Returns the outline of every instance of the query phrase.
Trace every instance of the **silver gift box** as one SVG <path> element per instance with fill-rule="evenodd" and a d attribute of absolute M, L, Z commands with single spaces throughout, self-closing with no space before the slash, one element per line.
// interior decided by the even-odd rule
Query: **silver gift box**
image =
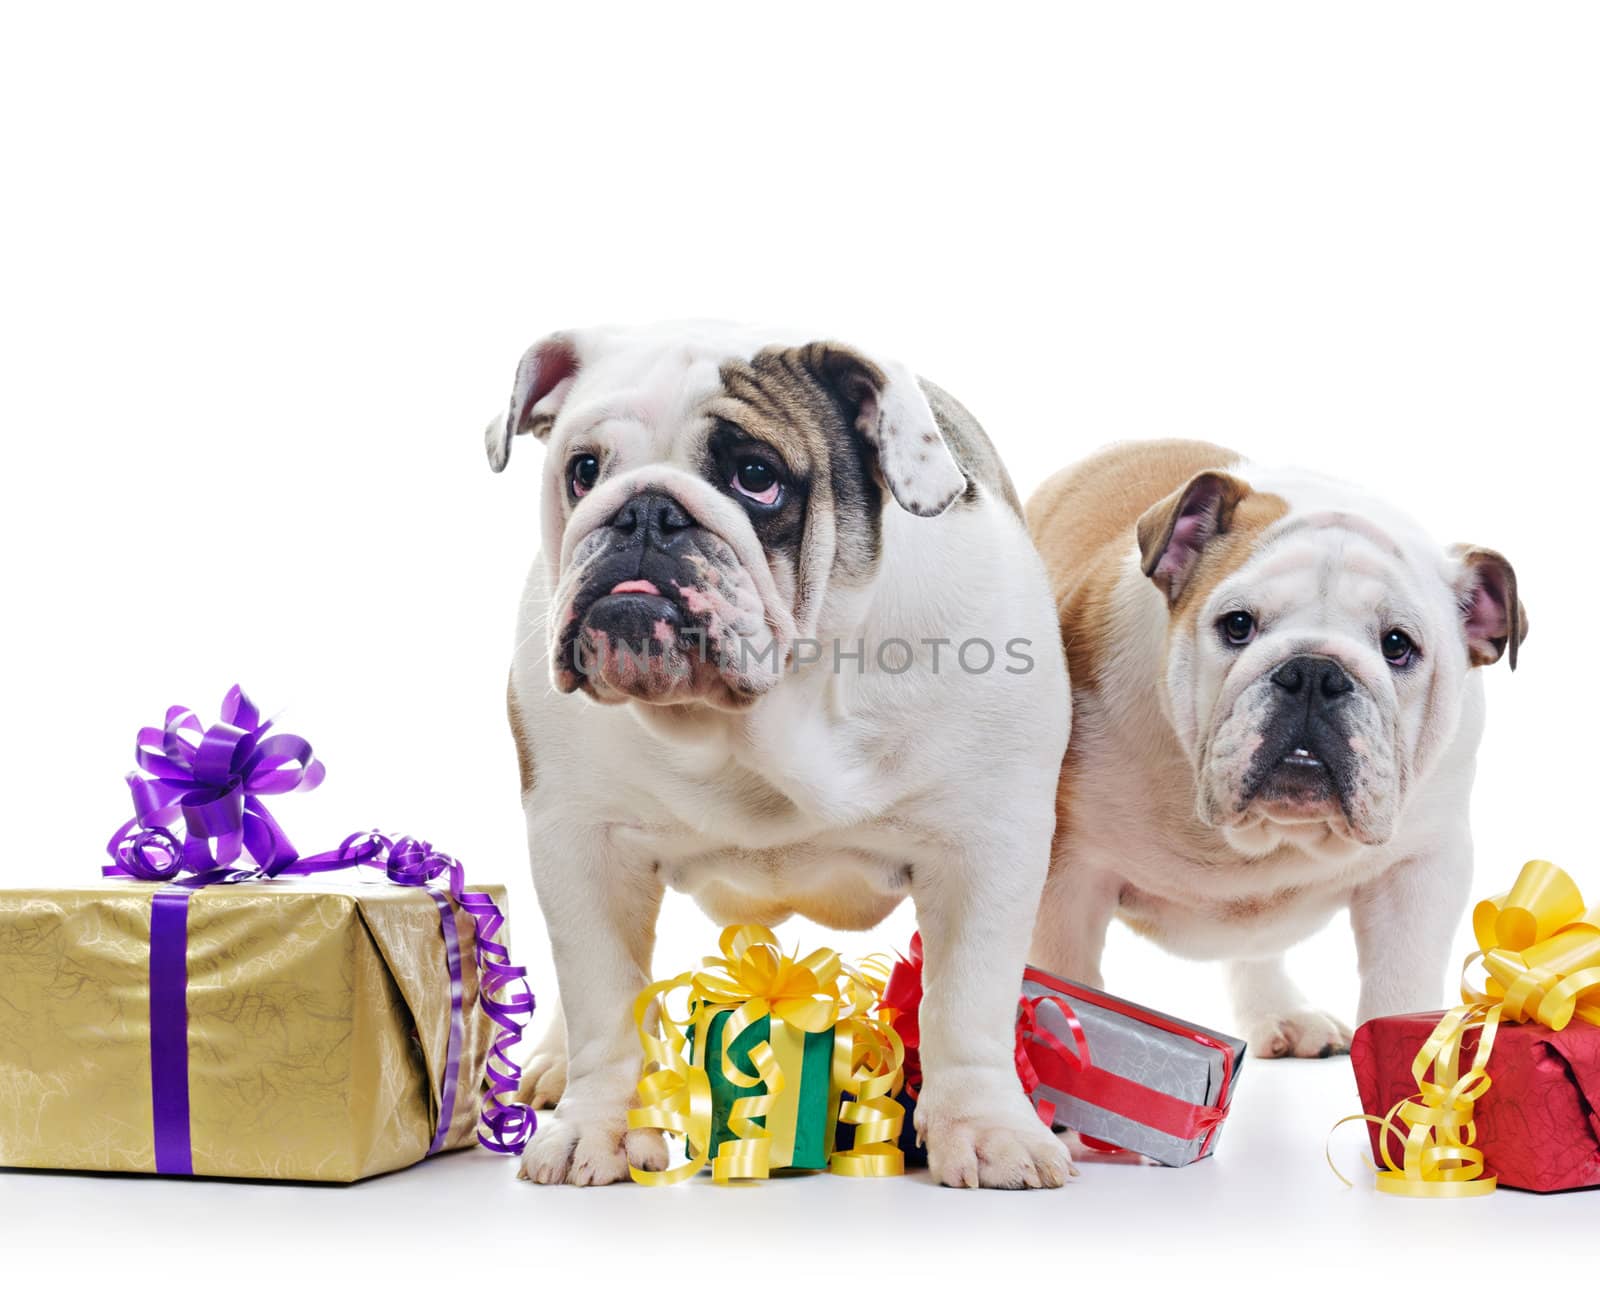
<path fill-rule="evenodd" d="M 1024 973 L 1023 998 L 1060 998 L 1072 1009 L 1082 1028 L 1088 1051 L 1088 1064 L 1046 1052 L 1033 1055 L 1041 1080 L 1033 1096 L 1055 1104 L 1054 1125 L 1143 1155 L 1165 1166 L 1182 1166 L 1213 1153 L 1247 1051 L 1245 1042 L 1063 979 L 1031 967 Z M 1059 1006 L 1046 1001 L 1037 1006 L 1037 1025 L 1071 1048 L 1076 1041 Z"/>

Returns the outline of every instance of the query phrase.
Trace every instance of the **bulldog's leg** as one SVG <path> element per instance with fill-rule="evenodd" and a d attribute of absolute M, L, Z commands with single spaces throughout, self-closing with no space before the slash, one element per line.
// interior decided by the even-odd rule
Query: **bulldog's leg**
<path fill-rule="evenodd" d="M 1049 825 L 1026 836 L 1009 827 L 971 838 L 968 848 L 914 869 L 912 891 L 924 947 L 924 993 L 920 1016 L 924 1078 L 915 1113 L 917 1128 L 928 1150 L 930 1172 L 943 1184 L 960 1187 L 1057 1187 L 1075 1173 L 1067 1149 L 1040 1120 L 1021 1089 L 1014 1062 L 1014 1031 L 1023 962 L 1049 850 Z"/>
<path fill-rule="evenodd" d="M 1122 883 L 1114 875 L 1098 872 L 1074 858 L 1072 845 L 1059 847 L 1042 895 L 1030 951 L 1031 961 L 1049 972 L 1078 983 L 1102 987 L 1101 962 L 1108 929 L 1115 912 Z"/>
<path fill-rule="evenodd" d="M 518 1100 L 540 1109 L 552 1107 L 558 1103 L 566 1087 L 567 1075 L 567 1050 L 565 1020 L 558 999 L 552 1003 L 550 1020 L 544 1035 L 523 1067 Z"/>
<path fill-rule="evenodd" d="M 1401 861 L 1381 877 L 1357 891 L 1351 900 L 1351 919 L 1356 939 L 1361 981 L 1358 1021 L 1405 1012 L 1424 1011 L 1440 1007 L 1455 932 L 1469 895 L 1473 859 L 1470 839 L 1463 839 L 1430 853 Z"/>
<path fill-rule="evenodd" d="M 1351 1030 L 1335 1017 L 1312 1007 L 1287 974 L 1281 955 L 1263 959 L 1234 960 L 1228 964 L 1228 979 L 1239 1029 L 1256 1057 L 1326 1057 L 1349 1050 Z"/>
<path fill-rule="evenodd" d="M 541 1126 L 522 1157 L 521 1176 L 539 1183 L 606 1184 L 627 1178 L 629 1164 L 652 1171 L 665 1168 L 666 1144 L 657 1131 L 627 1131 L 624 1116 L 637 1084 L 641 1056 L 630 1012 L 634 999 L 649 982 L 650 961 L 662 889 L 649 863 L 619 849 L 607 828 L 573 827 L 562 817 L 541 818 L 529 812 L 529 838 L 536 885 L 551 940 L 569 1050 L 566 1087 L 552 1118 Z"/>

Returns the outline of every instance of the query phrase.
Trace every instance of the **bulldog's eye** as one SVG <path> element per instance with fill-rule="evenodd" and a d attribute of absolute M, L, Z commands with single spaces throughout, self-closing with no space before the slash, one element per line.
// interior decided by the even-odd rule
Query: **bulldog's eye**
<path fill-rule="evenodd" d="M 568 481 L 574 498 L 579 498 L 585 495 L 593 488 L 599 477 L 600 463 L 595 455 L 585 453 L 573 457 L 568 466 Z"/>
<path fill-rule="evenodd" d="M 781 493 L 782 485 L 778 470 L 768 461 L 758 457 L 748 456 L 738 460 L 730 485 L 744 497 L 759 504 L 769 506 L 776 503 Z"/>
<path fill-rule="evenodd" d="M 1233 646 L 1244 646 L 1253 640 L 1257 628 L 1254 616 L 1245 611 L 1233 611 L 1223 616 L 1218 622 L 1218 628 L 1226 642 Z"/>
<path fill-rule="evenodd" d="M 1384 633 L 1380 641 L 1380 646 L 1385 659 L 1395 668 L 1402 668 L 1408 665 L 1416 653 L 1416 647 L 1410 637 L 1399 629 L 1391 629 Z"/>

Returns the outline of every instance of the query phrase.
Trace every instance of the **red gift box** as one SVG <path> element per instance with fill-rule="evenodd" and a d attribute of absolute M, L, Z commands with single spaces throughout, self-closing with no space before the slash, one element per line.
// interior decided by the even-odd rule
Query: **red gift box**
<path fill-rule="evenodd" d="M 1478 1098 L 1473 1115 L 1486 1172 L 1498 1177 L 1499 1185 L 1545 1193 L 1600 1185 L 1600 1027 L 1576 1020 L 1558 1032 L 1535 1022 L 1501 1024 L 1487 1065 L 1493 1086 Z M 1442 1013 L 1423 1013 L 1375 1019 L 1360 1026 L 1351 1045 L 1351 1057 L 1364 1111 L 1380 1118 L 1418 1090 L 1412 1074 L 1415 1057 L 1440 1022 Z M 1369 1122 L 1374 1158 L 1382 1166 L 1384 1141 L 1397 1165 L 1402 1159 L 1400 1137 Z M 1470 1061 L 1479 1033 L 1476 1029 L 1467 1032 L 1461 1059 Z"/>

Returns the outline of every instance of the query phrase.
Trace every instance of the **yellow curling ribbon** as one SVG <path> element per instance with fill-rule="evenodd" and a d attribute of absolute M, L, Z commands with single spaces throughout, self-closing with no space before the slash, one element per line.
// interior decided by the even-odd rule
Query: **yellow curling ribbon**
<path fill-rule="evenodd" d="M 803 958 L 783 954 L 772 931 L 760 926 L 733 926 L 722 931 L 719 955 L 705 957 L 701 968 L 650 985 L 635 1001 L 634 1018 L 647 1065 L 638 1087 L 640 1104 L 628 1112 L 629 1128 L 657 1129 L 685 1138 L 686 1160 L 660 1173 L 629 1167 L 635 1182 L 651 1185 L 676 1184 L 698 1173 L 710 1158 L 713 1180 L 763 1179 L 793 1151 L 786 1139 L 775 1150 L 774 1133 L 791 1134 L 798 1100 L 782 1064 L 786 1059 L 797 1075 L 804 1035 L 833 1030 L 828 1117 L 855 1126 L 851 1149 L 830 1154 L 830 1170 L 846 1175 L 892 1175 L 904 1170 L 897 1143 L 905 1111 L 893 1097 L 900 1085 L 904 1051 L 900 1038 L 873 1009 L 883 992 L 889 965 L 877 958 L 851 969 L 832 949 L 820 948 Z M 720 1071 L 736 1086 L 763 1090 L 734 1100 L 726 1123 L 733 1136 L 710 1154 L 714 1115 L 711 1081 L 704 1062 L 713 1019 L 728 1012 L 721 1034 Z M 732 1061 L 731 1049 L 744 1030 L 766 1017 L 769 1036 L 748 1050 L 754 1075 L 743 1071 Z M 668 1006 L 668 996 L 686 990 L 688 1011 L 676 1016 Z"/>
<path fill-rule="evenodd" d="M 1333 1129 L 1352 1121 L 1367 1121 L 1379 1126 L 1384 1169 L 1365 1158 L 1382 1192 L 1419 1197 L 1467 1197 L 1493 1192 L 1497 1177 L 1485 1173 L 1483 1154 L 1476 1146 L 1474 1104 L 1493 1084 L 1487 1067 L 1501 1021 L 1536 1021 L 1558 1032 L 1576 1017 L 1600 1026 L 1600 906 L 1588 909 L 1577 886 L 1563 870 L 1545 860 L 1526 863 L 1510 891 L 1478 903 L 1472 916 L 1477 949 L 1464 963 L 1460 1005 L 1443 1017 L 1415 1058 L 1411 1069 L 1419 1092 L 1398 1103 L 1383 1117 L 1360 1114 L 1342 1119 Z M 1462 1070 L 1463 1037 L 1475 1027 L 1481 1029 L 1471 1062 Z M 1467 973 L 1479 959 L 1487 975 L 1481 990 L 1470 983 Z M 1390 1138 L 1399 1142 L 1403 1158 L 1397 1163 L 1391 1152 Z M 1335 1173 L 1347 1186 L 1352 1183 L 1334 1166 Z"/>

